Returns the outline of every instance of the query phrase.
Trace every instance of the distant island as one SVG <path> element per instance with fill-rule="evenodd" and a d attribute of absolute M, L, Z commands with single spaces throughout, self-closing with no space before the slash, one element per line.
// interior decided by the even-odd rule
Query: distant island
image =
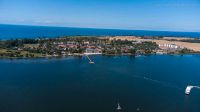
<path fill-rule="evenodd" d="M 0 40 L 0 58 L 33 58 L 52 57 L 71 56 L 94 55 L 99 55 L 97 54 L 106 55 L 137 55 L 160 54 L 189 54 L 200 53 L 200 39 L 196 38 L 184 38 L 172 37 L 150 36 L 137 37 L 135 36 L 101 36 L 103 37 L 95 36 L 63 36 L 65 37 L 53 38 L 46 38 L 28 39 Z"/>

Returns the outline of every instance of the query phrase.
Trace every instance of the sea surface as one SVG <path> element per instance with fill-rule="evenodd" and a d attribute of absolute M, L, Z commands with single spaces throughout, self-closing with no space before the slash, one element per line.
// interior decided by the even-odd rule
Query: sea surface
<path fill-rule="evenodd" d="M 84 28 L 80 28 L 62 27 L 55 27 L 37 26 L 31 26 L 13 25 L 6 25 L 0 24 L 0 39 L 3 40 L 7 39 L 26 38 L 53 38 L 63 36 L 168 36 L 183 37 L 200 38 L 200 32 L 177 32 L 159 31 L 153 31 L 135 30 L 123 30 L 105 29 L 100 29 Z"/>
<path fill-rule="evenodd" d="M 200 86 L 200 55 L 151 55 L 149 56 L 142 56 L 138 57 L 126 56 L 91 56 L 92 60 L 94 60 L 95 64 L 89 64 L 86 57 L 72 57 L 49 59 L 0 59 L 0 111 L 3 112 L 116 112 L 117 104 L 119 102 L 124 112 L 200 112 L 200 90 L 194 88 L 189 96 L 184 94 L 185 89 L 188 84 Z"/>

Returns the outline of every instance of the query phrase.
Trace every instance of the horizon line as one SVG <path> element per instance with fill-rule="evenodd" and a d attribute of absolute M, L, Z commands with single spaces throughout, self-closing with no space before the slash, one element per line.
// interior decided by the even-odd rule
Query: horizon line
<path fill-rule="evenodd" d="M 133 29 L 119 28 L 109 28 L 95 27 L 85 27 L 71 26 L 64 26 L 50 25 L 38 25 L 24 24 L 8 24 L 10 23 L 6 24 L 8 23 L 3 24 L 5 23 L 0 23 L 0 25 L 4 25 L 17 26 L 25 26 L 40 27 L 50 27 L 65 28 L 75 28 L 86 29 L 90 29 L 105 30 L 117 30 L 132 31 L 142 31 L 157 32 L 179 32 L 194 33 L 200 33 L 200 31 L 180 31 L 166 30 L 152 30 L 138 29 Z"/>

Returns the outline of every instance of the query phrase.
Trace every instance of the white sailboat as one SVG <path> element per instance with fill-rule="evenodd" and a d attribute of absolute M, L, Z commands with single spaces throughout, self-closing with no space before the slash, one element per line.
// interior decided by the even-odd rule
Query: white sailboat
<path fill-rule="evenodd" d="M 118 104 L 117 109 L 118 111 L 122 110 L 122 109 L 119 103 Z"/>

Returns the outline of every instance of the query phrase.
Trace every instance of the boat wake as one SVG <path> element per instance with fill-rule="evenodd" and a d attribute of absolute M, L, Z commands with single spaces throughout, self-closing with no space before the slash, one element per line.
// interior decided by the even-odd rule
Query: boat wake
<path fill-rule="evenodd" d="M 152 82 L 153 83 L 159 84 L 166 87 L 175 88 L 181 90 L 185 88 L 182 88 L 171 83 L 166 82 L 153 79 L 145 76 L 143 77 L 139 75 L 133 75 L 133 77 L 141 79 Z"/>
<path fill-rule="evenodd" d="M 193 86 L 193 88 L 200 89 L 200 86 Z"/>
<path fill-rule="evenodd" d="M 154 83 L 161 84 L 163 86 L 174 88 L 181 89 L 181 88 L 171 83 L 161 81 L 152 79 L 147 77 L 143 77 L 144 80 L 150 81 Z"/>

